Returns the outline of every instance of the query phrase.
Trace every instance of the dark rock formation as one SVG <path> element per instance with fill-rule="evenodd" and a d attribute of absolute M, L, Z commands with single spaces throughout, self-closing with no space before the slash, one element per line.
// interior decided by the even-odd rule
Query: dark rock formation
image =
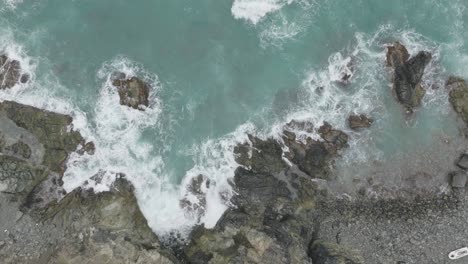
<path fill-rule="evenodd" d="M 7 55 L 3 54 L 0 54 L 0 89 L 12 88 L 14 86 L 20 81 L 20 76 L 21 78 L 21 82 L 27 82 L 29 78 L 30 77 L 21 77 L 21 66 L 19 61 L 10 59 Z"/>
<path fill-rule="evenodd" d="M 200 217 L 204 214 L 206 207 L 206 199 L 204 189 L 208 189 L 210 185 L 210 180 L 202 175 L 198 175 L 197 177 L 191 179 L 189 186 L 187 187 L 188 193 L 185 197 L 180 200 L 180 204 L 182 208 L 183 208 L 187 211 Z M 191 195 L 193 197 L 187 197 Z M 196 201 L 193 200 L 196 199 Z"/>
<path fill-rule="evenodd" d="M 348 124 L 350 128 L 354 130 L 358 130 L 364 128 L 369 128 L 372 124 L 374 120 L 371 118 L 370 118 L 363 114 L 359 115 L 350 115 L 348 119 Z"/>
<path fill-rule="evenodd" d="M 121 74 L 114 74 L 112 82 L 113 86 L 117 87 L 121 105 L 125 105 L 131 107 L 135 109 L 139 109 L 143 106 L 148 106 L 149 101 L 148 101 L 150 86 L 142 80 L 136 77 L 126 78 L 125 74 L 119 73 Z"/>
<path fill-rule="evenodd" d="M 409 53 L 403 45 L 397 42 L 392 46 L 388 48 L 387 55 L 387 64 L 394 69 L 393 84 L 397 99 L 409 112 L 412 112 L 413 108 L 419 106 L 424 95 L 425 91 L 420 83 L 424 73 L 425 68 L 430 61 L 432 57 L 430 53 L 425 51 L 421 51 L 413 57 L 409 58 Z"/>
<path fill-rule="evenodd" d="M 323 139 L 319 141 L 308 138 L 305 142 L 296 141 L 295 134 L 288 130 L 294 123 L 294 127 L 311 127 L 311 125 L 298 122 L 288 124 L 285 128 L 282 143 L 272 138 L 265 139 L 249 136 L 249 143 L 241 144 L 236 147 L 237 161 L 243 166 L 236 169 L 233 186 L 237 195 L 231 201 L 234 207 L 228 210 L 220 220 L 214 229 L 208 230 L 201 227 L 193 232 L 191 241 L 187 248 L 181 253 L 181 257 L 191 263 L 312 263 L 312 259 L 308 255 L 308 247 L 313 238 L 316 198 L 321 195 L 311 178 L 322 178 L 326 177 L 331 162 L 341 149 L 346 146 L 347 136 L 343 132 L 333 129 L 328 123 L 321 127 L 320 132 Z M 289 152 L 282 151 L 287 147 Z"/>

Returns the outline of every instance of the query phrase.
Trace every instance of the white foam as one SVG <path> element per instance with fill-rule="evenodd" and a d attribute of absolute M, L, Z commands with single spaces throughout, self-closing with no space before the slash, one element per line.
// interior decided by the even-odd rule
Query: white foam
<path fill-rule="evenodd" d="M 19 4 L 23 3 L 23 0 L 2 0 L 1 2 L 3 3 L 1 7 L 0 5 L 0 11 L 7 10 L 15 10 Z"/>
<path fill-rule="evenodd" d="M 82 185 L 84 181 L 88 181 L 88 186 L 93 188 L 97 191 L 103 191 L 108 189 L 110 184 L 118 173 L 123 173 L 138 187 L 153 179 L 152 175 L 160 168 L 161 161 L 160 157 L 151 155 L 153 149 L 150 143 L 140 142 L 142 130 L 156 125 L 161 108 L 160 103 L 156 96 L 159 88 L 159 82 L 157 76 L 145 72 L 140 65 L 124 57 L 119 57 L 105 64 L 98 73 L 98 77 L 104 81 L 94 110 L 95 114 L 92 121 L 94 125 L 82 133 L 96 144 L 96 153 L 92 156 L 87 155 L 81 156 L 75 154 L 70 159 L 68 169 L 64 176 L 65 188 L 69 191 Z M 112 86 L 111 79 L 112 73 L 117 71 L 124 73 L 128 76 L 137 76 L 147 82 L 152 87 L 150 99 L 150 106 L 143 111 L 136 110 L 119 104 L 119 97 L 116 88 Z M 89 178 L 99 173 L 106 181 L 96 181 Z"/>
<path fill-rule="evenodd" d="M 237 19 L 242 19 L 246 20 L 255 25 L 268 14 L 275 12 L 279 10 L 284 6 L 292 3 L 294 0 L 234 0 L 231 10 L 233 16 Z"/>
<path fill-rule="evenodd" d="M 229 205 L 229 200 L 234 194 L 231 186 L 229 182 L 234 176 L 234 172 L 238 165 L 235 161 L 233 150 L 236 145 L 247 140 L 247 133 L 253 133 L 253 125 L 248 123 L 241 126 L 234 132 L 215 140 L 211 139 L 207 140 L 200 145 L 196 145 L 186 152 L 189 156 L 193 157 L 195 166 L 186 173 L 180 187 L 174 186 L 165 186 L 169 189 L 160 192 L 158 196 L 154 193 L 147 193 L 142 199 L 142 210 L 147 218 L 150 226 L 160 235 L 163 237 L 174 231 L 180 231 L 182 236 L 187 235 L 188 233 L 195 224 L 201 224 L 208 228 L 214 227 L 217 222 Z M 188 197 L 194 203 L 201 203 L 198 199 L 189 193 L 188 188 L 192 179 L 200 175 L 202 175 L 208 179 L 210 183 L 208 188 L 204 187 L 202 191 L 206 201 L 206 205 L 200 204 L 205 207 L 204 214 L 200 216 L 184 209 L 180 205 L 180 199 Z"/>

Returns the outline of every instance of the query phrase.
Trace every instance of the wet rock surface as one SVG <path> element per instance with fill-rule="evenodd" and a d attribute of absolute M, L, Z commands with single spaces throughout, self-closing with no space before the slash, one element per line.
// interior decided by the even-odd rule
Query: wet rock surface
<path fill-rule="evenodd" d="M 114 73 L 112 84 L 114 86 L 118 89 L 118 93 L 120 98 L 120 104 L 136 109 L 141 109 L 142 106 L 148 107 L 149 101 L 148 99 L 149 95 L 150 86 L 142 80 L 136 77 L 128 77 L 121 73 Z"/>
<path fill-rule="evenodd" d="M 411 58 L 406 48 L 401 44 L 397 42 L 392 46 L 388 47 L 387 52 L 387 65 L 393 68 L 394 71 L 393 76 L 393 85 L 397 100 L 401 104 L 405 107 L 407 111 L 412 112 L 413 108 L 419 106 L 424 95 L 425 91 L 421 84 L 421 81 L 426 67 L 432 59 L 432 55 L 426 51 L 421 51 Z"/>
<path fill-rule="evenodd" d="M 363 114 L 359 115 L 350 115 L 348 119 L 348 124 L 351 129 L 356 130 L 357 130 L 370 127 L 374 121 L 372 118 L 370 118 Z"/>
<path fill-rule="evenodd" d="M 320 128 L 322 140 L 313 140 L 309 138 L 303 142 L 297 141 L 294 135 L 285 128 L 282 141 L 271 138 L 265 139 L 249 136 L 249 142 L 238 146 L 235 150 L 238 156 L 237 160 L 242 166 L 236 170 L 233 185 L 237 194 L 232 200 L 234 207 L 227 211 L 214 229 L 208 230 L 201 227 L 194 232 L 190 243 L 180 254 L 181 258 L 190 263 L 312 263 L 312 259 L 308 254 L 308 248 L 314 236 L 315 228 L 315 205 L 317 198 L 320 194 L 314 179 L 327 177 L 332 160 L 347 143 L 347 135 L 340 131 L 333 129 L 328 123 Z M 295 125 L 304 126 L 309 126 L 295 121 Z M 283 152 L 285 145 L 289 148 L 289 152 Z"/>
<path fill-rule="evenodd" d="M 20 80 L 23 84 L 29 80 L 29 76 L 25 75 L 21 77 L 21 66 L 19 61 L 11 59 L 6 55 L 0 53 L 0 89 L 4 89 L 11 88 L 17 84 Z"/>

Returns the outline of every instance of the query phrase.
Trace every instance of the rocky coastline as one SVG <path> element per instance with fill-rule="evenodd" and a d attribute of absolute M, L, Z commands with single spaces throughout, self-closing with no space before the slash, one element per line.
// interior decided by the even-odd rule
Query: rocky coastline
<path fill-rule="evenodd" d="M 324 183 L 334 180 L 333 166 L 337 158 L 349 148 L 350 136 L 326 123 L 320 125 L 294 120 L 284 125 L 281 139 L 248 136 L 249 141 L 235 147 L 236 160 L 238 164 L 232 184 L 236 194 L 230 202 L 232 206 L 224 214 L 213 229 L 206 229 L 202 226 L 196 227 L 185 244 L 162 243 L 149 227 L 138 206 L 131 183 L 122 175 L 107 192 L 96 193 L 82 187 L 67 194 L 62 186 L 66 163 L 71 154 L 94 155 L 94 143 L 86 141 L 79 132 L 73 129 L 71 117 L 4 100 L 0 105 L 0 258 L 2 263 L 233 263 L 351 264 L 372 263 L 445 263 L 449 251 L 465 246 L 460 244 L 468 233 L 463 227 L 468 215 L 465 195 L 467 158 L 463 152 L 457 162 L 459 169 L 446 177 L 452 189 L 444 194 L 430 193 L 411 198 L 377 199 L 363 195 L 353 199 L 338 198 L 328 192 Z M 387 65 L 392 71 L 392 81 L 396 99 L 408 114 L 420 107 L 425 88 L 420 84 L 425 68 L 431 59 L 430 52 L 421 51 L 412 57 L 401 43 L 395 43 L 387 48 Z M 148 97 L 152 88 L 142 80 L 116 73 L 112 81 L 120 96 L 120 104 L 142 111 L 148 106 Z M 453 110 L 468 125 L 468 85 L 463 79 L 451 77 L 447 80 L 446 87 Z M 0 54 L 0 89 L 9 89 L 17 83 L 26 83 L 30 77 L 21 74 L 21 64 Z M 371 126 L 376 117 L 350 113 L 347 125 L 357 133 Z M 199 214 L 203 214 L 203 203 L 197 206 L 182 198 L 180 206 Z M 317 131 L 319 138 L 298 139 L 293 131 L 302 130 Z M 192 192 L 196 194 L 202 184 L 210 184 L 201 174 L 192 182 Z"/>

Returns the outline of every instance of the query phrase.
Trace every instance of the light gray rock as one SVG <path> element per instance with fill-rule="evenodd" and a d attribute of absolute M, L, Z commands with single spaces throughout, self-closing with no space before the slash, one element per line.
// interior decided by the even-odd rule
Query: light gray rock
<path fill-rule="evenodd" d="M 466 184 L 467 180 L 467 177 L 466 172 L 462 171 L 458 171 L 460 172 L 455 172 L 452 176 L 451 182 L 451 186 L 457 188 L 464 188 Z"/>

